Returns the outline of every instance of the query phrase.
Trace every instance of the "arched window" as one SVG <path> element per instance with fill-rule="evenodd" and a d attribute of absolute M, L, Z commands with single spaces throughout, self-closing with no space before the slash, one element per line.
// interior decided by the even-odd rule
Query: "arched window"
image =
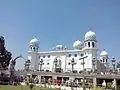
<path fill-rule="evenodd" d="M 48 58 L 50 58 L 50 55 L 48 55 Z"/>
<path fill-rule="evenodd" d="M 103 61 L 104 62 L 105 62 L 104 58 Z"/>
<path fill-rule="evenodd" d="M 67 64 L 70 65 L 70 62 Z"/>
<path fill-rule="evenodd" d="M 88 47 L 90 47 L 90 42 L 88 42 Z"/>
<path fill-rule="evenodd" d="M 82 58 L 84 54 L 82 52 L 81 56 Z"/>
<path fill-rule="evenodd" d="M 107 63 L 107 58 L 106 61 Z"/>
<path fill-rule="evenodd" d="M 39 56 L 39 60 L 41 57 L 42 56 Z"/>
<path fill-rule="evenodd" d="M 69 54 L 68 57 L 71 57 L 73 55 Z"/>
<path fill-rule="evenodd" d="M 45 58 L 45 55 L 42 57 Z"/>
<path fill-rule="evenodd" d="M 74 54 L 75 57 L 77 57 L 77 54 Z"/>
<path fill-rule="evenodd" d="M 92 47 L 95 47 L 94 42 L 92 42 Z"/>
<path fill-rule="evenodd" d="M 38 48 L 36 48 L 36 52 L 38 52 Z"/>
<path fill-rule="evenodd" d="M 35 46 L 33 49 L 35 53 Z"/>

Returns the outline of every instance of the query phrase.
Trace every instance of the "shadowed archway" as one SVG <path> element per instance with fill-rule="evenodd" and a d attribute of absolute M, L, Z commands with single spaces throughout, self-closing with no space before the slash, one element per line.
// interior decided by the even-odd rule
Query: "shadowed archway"
<path fill-rule="evenodd" d="M 54 59 L 53 66 L 55 72 L 62 72 L 62 57 L 58 56 L 57 55 Z"/>

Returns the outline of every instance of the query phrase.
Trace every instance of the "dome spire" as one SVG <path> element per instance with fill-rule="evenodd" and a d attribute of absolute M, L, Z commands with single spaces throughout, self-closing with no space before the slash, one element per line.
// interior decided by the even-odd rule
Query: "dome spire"
<path fill-rule="evenodd" d="M 92 28 L 88 28 L 89 31 L 92 31 Z"/>
<path fill-rule="evenodd" d="M 103 50 L 104 51 L 106 51 L 104 47 Z"/>

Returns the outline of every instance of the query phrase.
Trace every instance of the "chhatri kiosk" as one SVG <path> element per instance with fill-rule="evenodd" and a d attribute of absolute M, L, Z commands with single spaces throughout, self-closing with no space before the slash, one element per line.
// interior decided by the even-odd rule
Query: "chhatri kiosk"
<path fill-rule="evenodd" d="M 28 58 L 30 61 L 30 70 L 36 72 L 39 76 L 40 80 L 43 77 L 47 77 L 47 76 L 52 78 L 55 77 L 60 78 L 65 77 L 69 79 L 70 77 L 73 78 L 77 78 L 84 77 L 81 75 L 86 75 L 90 78 L 96 77 L 100 78 L 104 77 L 104 79 L 108 77 L 105 77 L 105 76 L 106 75 L 101 75 L 101 71 L 104 74 L 105 74 L 105 72 L 109 71 L 108 54 L 104 49 L 98 56 L 98 51 L 99 51 L 97 38 L 95 32 L 94 32 L 90 30 L 85 34 L 83 41 L 79 40 L 76 40 L 73 44 L 73 49 L 69 49 L 65 46 L 61 45 L 56 45 L 51 51 L 45 52 L 40 52 L 39 49 L 39 40 L 36 38 L 32 39 L 29 44 Z M 93 76 L 86 73 L 90 73 L 93 72 L 99 74 L 100 74 L 100 76 L 95 74 Z M 96 78 L 94 80 L 94 84 L 98 84 L 96 82 Z M 113 77 L 109 76 L 110 77 L 112 81 L 114 79 Z M 81 73 L 84 72 L 84 74 Z M 101 57 L 98 57 L 99 56 Z"/>

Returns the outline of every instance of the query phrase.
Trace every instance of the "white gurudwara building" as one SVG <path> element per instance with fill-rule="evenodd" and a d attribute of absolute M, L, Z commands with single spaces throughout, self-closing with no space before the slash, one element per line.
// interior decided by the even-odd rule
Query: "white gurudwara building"
<path fill-rule="evenodd" d="M 100 72 L 104 72 L 108 66 L 108 53 L 104 50 L 101 52 L 100 57 L 99 59 L 98 57 L 99 55 L 97 54 L 99 49 L 98 48 L 98 43 L 95 32 L 93 32 L 90 30 L 85 34 L 84 39 L 83 41 L 77 40 L 73 43 L 73 48 L 75 49 L 71 50 L 68 49 L 62 45 L 57 45 L 52 51 L 44 52 L 39 52 L 39 40 L 36 38 L 35 38 L 30 41 L 28 55 L 28 59 L 29 59 L 31 63 L 30 64 L 30 68 L 31 70 L 35 70 L 39 71 L 40 70 L 50 72 L 55 72 L 56 70 L 60 70 L 62 72 L 70 72 L 74 70 L 75 71 L 79 72 L 83 70 L 84 68 L 87 71 L 93 71 L 94 69 Z"/>

